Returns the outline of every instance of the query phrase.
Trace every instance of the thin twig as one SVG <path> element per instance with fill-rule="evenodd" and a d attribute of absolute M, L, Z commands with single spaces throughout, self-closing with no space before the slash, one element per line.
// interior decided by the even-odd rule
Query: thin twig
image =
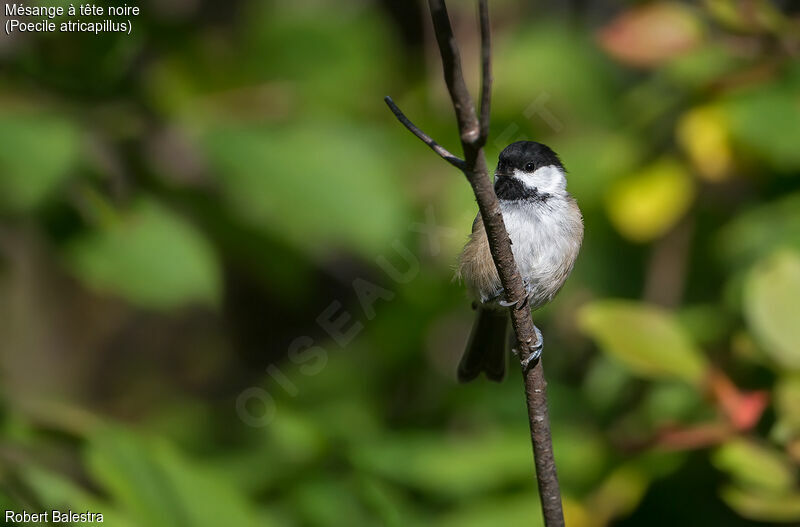
<path fill-rule="evenodd" d="M 479 12 L 481 28 L 482 87 L 481 100 L 481 121 L 477 118 L 474 105 L 464 82 L 459 53 L 445 5 L 444 0 L 428 0 L 443 67 L 444 77 L 456 115 L 464 157 L 463 166 L 452 162 L 453 154 L 444 155 L 434 148 L 435 142 L 413 125 L 387 97 L 387 102 L 401 123 L 448 161 L 461 169 L 473 189 L 487 235 L 490 250 L 509 303 L 515 305 L 526 298 L 522 280 L 513 257 L 510 241 L 488 171 L 483 148 L 488 134 L 491 90 L 491 70 L 488 7 L 485 0 L 479 0 Z M 546 527 L 562 527 L 564 523 L 560 491 L 554 460 L 546 396 L 546 385 L 541 360 L 535 366 L 523 372 L 526 397 L 538 488 Z M 530 310 L 511 307 L 510 312 L 521 360 L 526 359 L 537 341 Z"/>
<path fill-rule="evenodd" d="M 390 96 L 383 98 L 387 105 L 397 118 L 405 127 L 426 144 L 436 153 L 445 160 L 462 171 L 466 169 L 466 165 L 464 161 L 448 151 L 410 121 L 394 102 Z"/>
<path fill-rule="evenodd" d="M 478 139 L 480 134 L 479 125 L 472 99 L 467 89 L 463 76 L 458 46 L 455 40 L 444 0 L 429 0 L 429 4 L 436 37 L 442 60 L 445 80 L 456 115 L 462 143 L 474 145 Z M 466 151 L 464 157 L 468 157 Z"/>
<path fill-rule="evenodd" d="M 481 146 L 484 146 L 489 135 L 490 121 L 491 93 L 492 84 L 491 55 L 491 39 L 488 6 L 488 0 L 479 0 L 479 13 L 481 44 L 481 84 L 480 107 L 480 128 L 479 141 Z"/>

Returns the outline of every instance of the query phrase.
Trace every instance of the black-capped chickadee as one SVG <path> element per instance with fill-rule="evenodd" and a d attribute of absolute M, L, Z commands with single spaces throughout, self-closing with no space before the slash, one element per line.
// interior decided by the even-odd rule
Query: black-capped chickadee
<path fill-rule="evenodd" d="M 561 288 L 572 269 L 583 239 L 583 218 L 576 202 L 566 190 L 566 172 L 556 153 L 544 144 L 530 141 L 520 141 L 511 144 L 500 153 L 494 185 L 505 225 L 512 243 L 512 251 L 526 288 L 528 307 L 535 309 L 551 301 Z M 509 322 L 508 305 L 504 299 L 504 292 L 491 253 L 480 213 L 473 222 L 472 233 L 460 257 L 457 274 L 465 283 L 477 306 L 477 316 L 464 354 L 458 367 L 458 379 L 463 382 L 473 379 L 483 371 L 489 379 L 498 381 L 503 379 L 508 345 L 507 331 Z M 525 368 L 542 354 L 542 333 L 535 327 L 538 344 L 524 365 Z"/>

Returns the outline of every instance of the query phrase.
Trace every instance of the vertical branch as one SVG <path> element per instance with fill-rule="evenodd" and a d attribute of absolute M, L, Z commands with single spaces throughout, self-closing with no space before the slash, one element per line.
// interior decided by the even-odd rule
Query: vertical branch
<path fill-rule="evenodd" d="M 480 119 L 478 119 L 473 102 L 464 81 L 459 53 L 444 0 L 428 0 L 437 42 L 441 56 L 445 81 L 456 116 L 464 160 L 458 159 L 441 147 L 408 119 L 389 97 L 384 100 L 402 124 L 446 160 L 462 171 L 473 189 L 487 235 L 490 250 L 509 304 L 520 305 L 526 298 L 523 282 L 513 257 L 510 241 L 488 171 L 483 149 L 488 135 L 491 91 L 491 58 L 490 33 L 487 0 L 478 0 L 481 37 L 481 59 L 482 69 Z M 560 491 L 553 454 L 546 395 L 546 383 L 540 361 L 523 373 L 527 405 L 538 487 L 546 527 L 564 526 Z M 529 310 L 511 307 L 510 312 L 520 357 L 523 361 L 528 357 L 537 339 Z"/>

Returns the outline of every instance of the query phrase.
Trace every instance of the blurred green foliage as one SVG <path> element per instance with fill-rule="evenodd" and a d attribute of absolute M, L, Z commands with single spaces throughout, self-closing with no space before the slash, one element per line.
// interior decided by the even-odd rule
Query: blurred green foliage
<path fill-rule="evenodd" d="M 74 238 L 64 250 L 67 266 L 90 287 L 124 297 L 133 304 L 165 309 L 182 306 L 189 302 L 214 304 L 219 297 L 220 282 L 218 264 L 212 249 L 204 238 L 180 218 L 158 204 L 143 200 L 129 204 L 129 210 L 118 212 L 111 209 L 107 220 L 101 220 L 95 230 Z"/>
<path fill-rule="evenodd" d="M 23 213 L 40 206 L 54 188 L 59 186 L 75 167 L 80 155 L 80 147 L 79 128 L 72 122 L 57 115 L 41 113 L 7 113 L 0 122 L 0 140 L 3 145 L 0 162 L 4 170 L 2 181 L 2 209 L 14 212 Z"/>
<path fill-rule="evenodd" d="M 455 384 L 454 371 L 473 316 L 451 270 L 476 211 L 467 183 L 396 123 L 380 99 L 389 92 L 423 129 L 453 150 L 458 141 L 424 7 L 413 2 L 166 1 L 144 3 L 132 35 L 4 35 L 0 45 L 0 349 L 3 393 L 0 405 L 0 499 L 5 509 L 33 512 L 55 508 L 100 512 L 114 526 L 293 525 L 528 525 L 540 523 L 522 389 L 516 374 L 502 383 Z M 495 89 L 488 158 L 519 137 L 541 140 L 559 152 L 569 171 L 569 187 L 585 213 L 586 237 L 576 270 L 556 302 L 534 315 L 544 333 L 554 445 L 569 526 L 747 525 L 800 522 L 800 60 L 800 15 L 791 2 L 759 1 L 536 3 L 492 0 Z M 477 36 L 472 2 L 450 2 L 470 83 L 477 85 Z"/>

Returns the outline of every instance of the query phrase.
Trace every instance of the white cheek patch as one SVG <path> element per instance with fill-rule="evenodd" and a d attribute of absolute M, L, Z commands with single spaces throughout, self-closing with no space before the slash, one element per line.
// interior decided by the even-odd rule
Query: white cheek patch
<path fill-rule="evenodd" d="M 515 169 L 514 176 L 524 183 L 528 188 L 535 188 L 542 193 L 557 193 L 566 189 L 566 178 L 562 169 L 554 165 L 549 165 L 538 169 L 531 173 Z"/>

